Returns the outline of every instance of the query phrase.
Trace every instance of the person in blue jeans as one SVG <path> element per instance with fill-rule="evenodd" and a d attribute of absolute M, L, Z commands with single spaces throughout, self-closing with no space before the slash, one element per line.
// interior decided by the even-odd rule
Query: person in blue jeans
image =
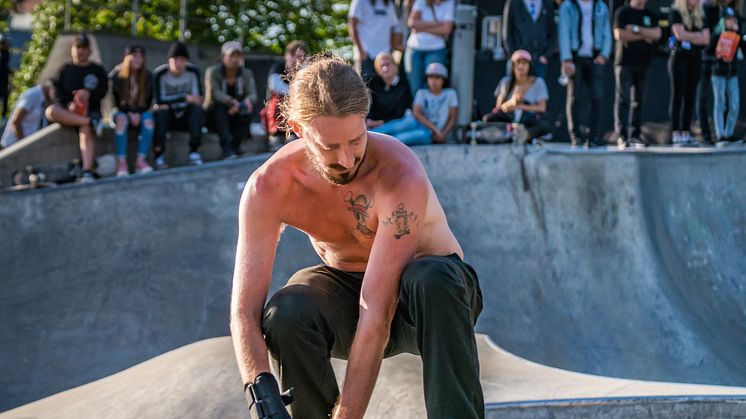
<path fill-rule="evenodd" d="M 404 58 L 405 62 L 405 69 L 410 87 L 414 96 L 419 89 L 425 88 L 425 69 L 432 63 L 446 64 L 446 40 L 450 35 L 453 28 L 455 5 L 454 0 L 416 0 L 413 6 L 407 23 L 412 32 L 407 41 L 407 46 Z"/>
<path fill-rule="evenodd" d="M 117 173 L 118 177 L 130 175 L 126 159 L 127 149 L 127 135 L 129 127 L 140 128 L 139 137 L 138 152 L 135 167 L 136 173 L 148 173 L 154 169 L 145 161 L 154 133 L 154 117 L 150 110 L 152 103 L 152 91 L 153 87 L 152 74 L 146 67 L 145 60 L 145 49 L 139 45 L 133 45 L 126 48 L 123 61 L 112 70 L 109 75 L 112 85 L 115 107 L 113 114 L 113 120 L 115 127 L 115 135 L 116 151 L 118 162 Z"/>
<path fill-rule="evenodd" d="M 393 136 L 409 146 L 436 143 L 444 143 L 452 130 L 456 122 L 458 106 L 458 99 L 455 89 L 445 87 L 448 77 L 448 70 L 442 63 L 431 63 L 425 71 L 428 88 L 418 90 L 413 101 L 413 109 L 407 112 L 403 118 L 388 122 L 370 131 L 386 134 Z"/>
<path fill-rule="evenodd" d="M 729 32 L 737 34 L 739 44 L 732 47 L 740 47 L 746 54 L 746 44 L 741 35 L 736 12 L 733 7 L 725 7 L 722 12 L 722 18 L 715 30 L 715 34 L 711 39 L 708 49 L 708 53 L 715 57 L 717 61 L 713 62 L 711 81 L 714 99 L 713 108 L 713 116 L 717 140 L 716 146 L 722 147 L 732 143 L 740 142 L 738 138 L 733 135 L 739 112 L 739 89 L 737 64 L 738 60 L 734 53 L 732 57 L 726 56 L 726 52 L 718 48 L 718 44 L 724 33 Z M 728 100 L 727 107 L 727 119 L 726 115 L 726 96 Z"/>

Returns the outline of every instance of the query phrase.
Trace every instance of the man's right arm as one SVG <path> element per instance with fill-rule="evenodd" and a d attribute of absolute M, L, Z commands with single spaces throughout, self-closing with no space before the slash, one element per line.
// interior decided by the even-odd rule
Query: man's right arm
<path fill-rule="evenodd" d="M 251 176 L 242 196 L 239 212 L 239 233 L 231 299 L 230 326 L 235 352 L 242 381 L 245 385 L 252 382 L 259 373 L 270 372 L 267 348 L 262 333 L 262 314 L 270 283 L 277 242 L 281 231 L 280 210 L 276 203 L 282 201 L 277 199 L 276 192 L 283 188 L 260 170 Z"/>
<path fill-rule="evenodd" d="M 12 124 L 15 129 L 16 135 L 16 141 L 23 139 L 25 137 L 25 133 L 23 131 L 22 123 L 27 113 L 26 109 L 23 107 L 18 107 L 16 111 L 13 116 Z"/>

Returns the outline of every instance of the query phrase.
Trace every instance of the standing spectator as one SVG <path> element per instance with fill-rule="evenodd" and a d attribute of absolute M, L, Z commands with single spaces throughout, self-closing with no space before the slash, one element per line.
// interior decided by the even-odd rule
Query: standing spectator
<path fill-rule="evenodd" d="M 294 72 L 309 52 L 308 46 L 305 42 L 296 40 L 291 42 L 286 46 L 283 57 L 283 61 L 277 63 L 270 68 L 267 85 L 266 105 L 262 112 L 262 118 L 269 137 L 269 145 L 271 150 L 276 150 L 283 144 L 291 133 L 287 132 L 281 119 L 280 101 L 289 93 L 288 74 Z"/>
<path fill-rule="evenodd" d="M 740 94 L 738 79 L 738 60 L 736 56 L 736 49 L 740 47 L 743 53 L 746 54 L 746 43 L 743 38 L 738 22 L 738 17 L 733 7 L 725 7 L 722 12 L 722 19 L 708 47 L 708 53 L 714 56 L 717 61 L 713 64 L 711 80 L 714 100 L 713 117 L 717 139 L 717 146 L 720 147 L 739 142 L 738 138 L 733 135 L 740 108 L 739 98 Z M 726 111 L 726 96 L 727 98 L 727 118 L 725 117 Z"/>
<path fill-rule="evenodd" d="M 392 49 L 403 50 L 401 43 L 401 34 L 396 32 L 398 28 L 398 21 L 393 0 L 352 0 L 348 15 L 348 27 L 349 35 L 354 47 L 355 63 L 363 79 L 367 82 L 375 75 L 374 60 L 382 52 L 390 53 Z"/>
<path fill-rule="evenodd" d="M 44 115 L 44 111 L 48 106 L 52 104 L 54 87 L 52 81 L 48 80 L 42 84 L 30 88 L 20 95 L 13 112 L 0 141 L 1 147 L 7 147 L 28 136 L 47 125 L 47 121 Z"/>
<path fill-rule="evenodd" d="M 73 127 L 78 131 L 83 173 L 80 182 L 93 182 L 94 143 L 96 135 L 102 127 L 100 105 L 102 100 L 108 91 L 108 80 L 106 72 L 101 65 L 88 61 L 91 53 L 89 37 L 82 33 L 77 35 L 73 41 L 71 51 L 72 63 L 63 65 L 56 77 L 54 82 L 55 102 L 46 109 L 46 117 L 51 122 L 57 122 L 64 126 Z"/>
<path fill-rule="evenodd" d="M 189 160 L 192 165 L 202 165 L 202 157 L 198 150 L 201 144 L 202 129 L 205 118 L 203 107 L 203 87 L 199 71 L 196 66 L 189 62 L 189 53 L 186 45 L 180 42 L 175 42 L 170 48 L 168 54 L 168 63 L 157 67 L 154 72 L 155 102 L 155 113 L 156 129 L 154 139 L 154 162 L 157 168 L 166 168 L 167 164 L 164 157 L 166 135 L 169 130 L 174 129 L 188 132 L 190 136 L 189 145 L 190 149 Z"/>
<path fill-rule="evenodd" d="M 0 34 L 0 100 L 2 100 L 2 113 L 0 113 L 0 119 L 4 120 L 7 116 L 9 91 L 9 79 L 11 72 L 9 65 L 10 63 L 10 44 L 6 36 Z"/>
<path fill-rule="evenodd" d="M 532 140 L 550 132 L 551 127 L 544 117 L 549 96 L 547 87 L 543 77 L 531 75 L 532 57 L 526 50 L 516 50 L 511 57 L 511 73 L 500 81 L 495 92 L 496 100 L 496 105 L 492 112 L 484 116 L 483 121 L 488 122 L 509 122 L 521 123 L 526 127 L 528 134 L 528 140 Z"/>
<path fill-rule="evenodd" d="M 604 95 L 605 69 L 611 52 L 612 38 L 608 7 L 603 0 L 566 0 L 559 7 L 559 25 L 558 29 L 560 57 L 563 72 L 569 79 L 567 87 L 566 114 L 568 129 L 572 145 L 576 146 L 582 143 L 587 147 L 591 145 L 601 145 L 600 118 L 601 101 Z M 590 97 L 587 108 L 581 112 L 579 100 L 584 90 Z M 587 115 L 587 121 L 580 121 L 579 115 Z"/>
<path fill-rule="evenodd" d="M 446 64 L 447 54 L 446 41 L 449 37 L 453 28 L 455 5 L 455 0 L 415 0 L 408 22 L 411 33 L 408 39 L 405 55 L 405 69 L 412 94 L 415 95 L 418 90 L 426 87 L 425 82 L 425 69 L 432 63 Z"/>
<path fill-rule="evenodd" d="M 519 49 L 527 51 L 536 59 L 532 66 L 535 75 L 544 78 L 549 58 L 555 45 L 555 35 L 554 4 L 552 0 L 506 0 L 503 12 L 503 19 L 502 34 L 505 48 L 510 56 Z M 509 67 L 505 72 L 510 73 Z"/>
<path fill-rule="evenodd" d="M 618 145 L 624 147 L 631 145 L 638 147 L 644 147 L 645 143 L 641 140 L 641 111 L 644 100 L 645 85 L 648 69 L 656 49 L 656 44 L 661 36 L 661 31 L 657 24 L 655 15 L 645 7 L 647 0 L 630 0 L 628 4 L 622 5 L 614 14 L 614 37 L 616 41 L 615 72 L 616 85 L 614 109 L 614 127 Z"/>
<path fill-rule="evenodd" d="M 704 13 L 700 0 L 675 0 L 672 6 L 669 19 L 674 43 L 668 63 L 668 68 L 671 85 L 671 106 L 670 113 L 673 146 L 690 145 L 695 145 L 698 143 L 690 133 L 690 128 L 695 102 L 697 87 L 701 73 L 702 51 L 709 43 L 710 33 L 704 22 Z"/>
<path fill-rule="evenodd" d="M 371 93 L 371 102 L 370 111 L 366 121 L 367 125 L 369 129 L 377 127 L 392 120 L 402 118 L 405 114 L 406 110 L 410 108 L 412 103 L 412 97 L 406 77 L 400 77 L 398 73 L 400 68 L 395 63 L 393 58 L 389 53 L 383 52 L 376 57 L 374 65 L 377 74 L 371 79 L 369 86 Z"/>
<path fill-rule="evenodd" d="M 139 45 L 132 45 L 125 49 L 122 63 L 115 66 L 109 75 L 112 85 L 112 91 L 114 98 L 113 120 L 115 125 L 115 134 L 116 152 L 118 161 L 117 176 L 128 176 L 129 170 L 126 159 L 128 135 L 128 127 L 139 128 L 139 142 L 135 168 L 137 173 L 148 173 L 154 169 L 146 162 L 146 157 L 150 147 L 154 131 L 154 117 L 151 111 L 153 84 L 153 75 L 146 67 L 145 48 Z"/>
<path fill-rule="evenodd" d="M 699 97 L 697 110 L 702 138 L 705 144 L 712 144 L 712 124 L 711 119 L 713 115 L 712 108 L 712 97 L 713 91 L 711 83 L 712 68 L 716 59 L 714 55 L 709 54 L 707 47 L 702 52 L 702 69 L 698 91 Z M 705 26 L 709 29 L 711 36 L 715 33 L 715 30 L 720 22 L 722 10 L 727 7 L 732 7 L 737 17 L 739 16 L 740 6 L 740 0 L 704 0 L 703 3 Z"/>
<path fill-rule="evenodd" d="M 458 98 L 455 90 L 445 86 L 448 78 L 448 71 L 444 64 L 438 63 L 431 63 L 426 70 L 428 89 L 419 89 L 414 99 L 413 109 L 411 113 L 407 113 L 404 118 L 391 121 L 376 128 L 371 131 L 392 135 L 409 146 L 436 143 L 444 143 L 450 134 L 456 122 L 458 107 Z"/>
<path fill-rule="evenodd" d="M 206 94 L 205 107 L 208 117 L 209 125 L 216 130 L 219 135 L 224 158 L 234 158 L 240 151 L 241 142 L 249 135 L 252 114 L 257 98 L 256 87 L 253 72 L 245 66 L 243 47 L 238 41 L 230 41 L 223 44 L 221 48 L 221 62 L 208 68 L 205 76 Z"/>

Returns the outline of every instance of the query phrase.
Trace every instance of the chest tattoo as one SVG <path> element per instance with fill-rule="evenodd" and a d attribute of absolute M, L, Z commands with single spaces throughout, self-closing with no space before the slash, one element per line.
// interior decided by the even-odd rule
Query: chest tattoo
<path fill-rule="evenodd" d="M 397 208 L 383 222 L 383 226 L 394 226 L 396 230 L 394 236 L 397 240 L 406 235 L 410 234 L 410 223 L 413 223 L 419 227 L 420 221 L 417 215 L 412 211 L 407 211 L 403 203 L 400 203 Z"/>
<path fill-rule="evenodd" d="M 353 192 L 349 191 L 344 197 L 344 201 L 350 205 L 346 208 L 352 212 L 357 222 L 354 232 L 357 235 L 362 235 L 363 237 L 370 238 L 374 237 L 374 232 L 367 227 L 367 221 L 369 217 L 368 209 L 373 208 L 373 198 L 371 197 L 370 199 L 363 194 L 360 194 L 354 197 Z"/>

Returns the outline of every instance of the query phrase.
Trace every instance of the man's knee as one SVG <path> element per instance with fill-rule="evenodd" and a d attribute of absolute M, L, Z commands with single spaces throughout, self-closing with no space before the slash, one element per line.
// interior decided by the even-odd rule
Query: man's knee
<path fill-rule="evenodd" d="M 305 327 L 318 315 L 319 305 L 314 295 L 317 291 L 311 287 L 299 285 L 289 285 L 276 292 L 271 298 L 264 309 L 262 323 L 262 328 L 269 344 L 283 341 L 287 339 L 295 339 L 300 329 Z"/>

